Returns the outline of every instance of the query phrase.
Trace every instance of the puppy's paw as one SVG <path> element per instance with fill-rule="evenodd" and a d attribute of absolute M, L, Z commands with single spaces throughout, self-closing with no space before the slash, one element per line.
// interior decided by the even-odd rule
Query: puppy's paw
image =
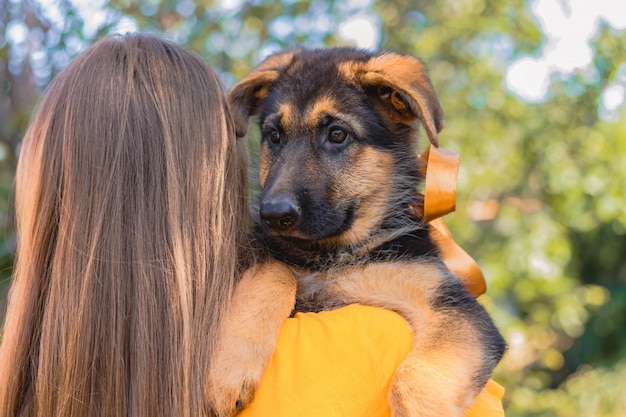
<path fill-rule="evenodd" d="M 433 368 L 430 364 L 410 357 L 399 366 L 393 378 L 388 398 L 392 417 L 439 417 L 443 416 L 450 417 L 460 417 L 464 415 L 464 411 L 473 397 L 470 389 L 459 394 L 455 382 L 443 377 L 444 371 Z"/>
<path fill-rule="evenodd" d="M 225 386 L 225 384 L 211 384 L 209 399 L 212 403 L 213 409 L 217 417 L 232 417 L 242 410 L 253 401 L 256 383 L 244 381 L 240 384 L 229 386 Z"/>
<path fill-rule="evenodd" d="M 250 404 L 254 397 L 255 392 L 261 380 L 263 373 L 266 364 L 257 357 L 244 345 L 233 344 L 228 351 L 222 350 L 218 352 L 214 358 L 208 385 L 208 392 L 209 398 L 218 417 L 231 417 Z"/>

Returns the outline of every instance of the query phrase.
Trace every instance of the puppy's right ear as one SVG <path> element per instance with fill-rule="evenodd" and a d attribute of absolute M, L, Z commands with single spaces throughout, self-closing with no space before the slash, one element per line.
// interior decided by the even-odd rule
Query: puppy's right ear
<path fill-rule="evenodd" d="M 244 137 L 247 131 L 249 117 L 258 113 L 260 107 L 268 92 L 270 87 L 276 80 L 282 71 L 290 65 L 294 57 L 301 51 L 298 49 L 275 53 L 267 58 L 260 64 L 246 77 L 234 85 L 229 94 L 228 99 L 231 109 L 234 114 L 236 133 L 237 137 Z"/>

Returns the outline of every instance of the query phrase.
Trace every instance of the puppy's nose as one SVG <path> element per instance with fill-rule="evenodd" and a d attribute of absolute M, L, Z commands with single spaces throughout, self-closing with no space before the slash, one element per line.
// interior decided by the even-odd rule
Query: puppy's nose
<path fill-rule="evenodd" d="M 283 196 L 262 201 L 260 207 L 260 217 L 271 227 L 277 229 L 289 229 L 293 227 L 299 219 L 300 211 L 299 207 L 292 198 Z"/>

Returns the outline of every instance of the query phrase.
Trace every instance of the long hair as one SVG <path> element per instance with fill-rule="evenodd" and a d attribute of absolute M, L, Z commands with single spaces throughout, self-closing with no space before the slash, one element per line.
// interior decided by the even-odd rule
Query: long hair
<path fill-rule="evenodd" d="M 223 312 L 227 309 L 246 246 L 245 161 L 237 144 L 222 85 L 216 73 L 194 53 L 146 34 L 105 38 L 80 55 L 52 82 L 40 103 L 22 145 L 16 176 L 17 255 L 0 352 L 0 416 L 78 417 L 83 416 L 199 416 L 212 414 L 205 393 L 208 370 Z"/>

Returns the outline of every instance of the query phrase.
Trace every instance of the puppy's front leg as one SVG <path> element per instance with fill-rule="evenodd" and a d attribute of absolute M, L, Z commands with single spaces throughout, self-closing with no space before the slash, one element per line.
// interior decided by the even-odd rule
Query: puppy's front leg
<path fill-rule="evenodd" d="M 389 397 L 393 417 L 419 417 L 461 416 L 474 397 L 483 388 L 506 348 L 504 342 L 485 310 L 462 286 L 459 282 L 436 263 L 383 263 L 368 265 L 330 279 L 321 296 L 335 303 L 340 298 L 345 304 L 358 302 L 394 310 L 406 318 L 414 332 L 414 345 L 411 351 L 394 376 Z"/>
<path fill-rule="evenodd" d="M 216 350 L 212 359 L 207 392 L 218 417 L 231 417 L 250 402 L 275 349 L 277 336 L 284 320 L 290 316 L 295 304 L 296 281 L 294 275 L 288 267 L 275 261 L 270 261 L 245 272 L 235 290 L 227 316 L 223 324 Z"/>
<path fill-rule="evenodd" d="M 472 336 L 463 341 L 446 334 L 429 333 L 427 329 L 421 329 L 426 333 L 416 337 L 414 347 L 401 364 L 394 375 L 388 397 L 393 417 L 409 417 L 418 416 L 423 417 L 448 416 L 461 417 L 476 395 L 484 384 L 476 379 L 476 375 L 481 373 L 480 368 L 483 362 L 479 346 L 470 346 L 480 342 Z M 467 335 L 467 325 L 458 321 L 455 326 L 450 324 L 449 331 Z M 438 326 L 445 326 L 443 321 L 439 321 Z M 440 320 L 433 320 L 433 324 Z"/>

